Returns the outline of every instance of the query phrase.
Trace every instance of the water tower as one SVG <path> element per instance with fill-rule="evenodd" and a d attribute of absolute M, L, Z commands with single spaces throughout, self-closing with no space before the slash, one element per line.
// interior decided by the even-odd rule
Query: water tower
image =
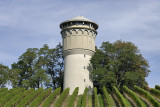
<path fill-rule="evenodd" d="M 72 93 L 76 87 L 79 87 L 79 93 L 77 94 L 83 94 L 84 90 L 86 87 L 89 88 L 89 91 L 92 92 L 93 84 L 90 74 L 90 73 L 92 70 L 89 65 L 90 64 L 90 60 L 92 56 L 95 52 L 95 40 L 97 33 L 98 25 L 94 22 L 82 16 L 78 16 L 76 17 L 71 19 L 63 22 L 60 24 L 60 28 L 62 29 L 61 33 L 63 40 L 63 47 L 64 65 L 64 83 L 63 87 L 64 89 L 69 87 L 70 89 L 70 93 L 68 94 L 72 94 Z"/>

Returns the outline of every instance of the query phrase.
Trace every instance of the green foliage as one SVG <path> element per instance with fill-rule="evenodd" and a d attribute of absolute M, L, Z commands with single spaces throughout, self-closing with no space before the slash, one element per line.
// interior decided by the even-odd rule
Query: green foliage
<path fill-rule="evenodd" d="M 100 107 L 104 107 L 104 101 L 100 93 L 98 96 L 99 101 L 99 105 Z M 108 107 L 109 107 L 109 106 L 108 105 Z"/>
<path fill-rule="evenodd" d="M 98 98 L 97 93 L 97 89 L 98 88 L 94 87 L 94 107 L 98 107 Z"/>
<path fill-rule="evenodd" d="M 159 85 L 155 85 L 155 89 L 156 89 L 160 90 L 160 86 Z"/>
<path fill-rule="evenodd" d="M 35 97 L 43 91 L 43 88 L 41 88 L 37 89 L 37 90 L 30 93 L 22 99 L 18 105 L 15 107 L 26 107 L 26 105 L 32 101 Z"/>
<path fill-rule="evenodd" d="M 81 107 L 81 106 L 82 102 L 81 104 L 83 95 L 78 95 L 78 97 L 77 106 L 75 107 Z"/>
<path fill-rule="evenodd" d="M 8 88 L 1 88 L 0 90 L 0 94 L 1 93 L 8 90 Z"/>
<path fill-rule="evenodd" d="M 6 87 L 5 86 L 5 85 L 9 79 L 8 72 L 9 74 L 9 68 L 8 67 L 1 64 L 0 65 L 0 88 Z"/>
<path fill-rule="evenodd" d="M 123 86 L 123 90 L 128 94 L 131 96 L 131 97 L 136 103 L 138 107 L 145 107 L 146 106 L 140 98 L 131 90 L 127 87 L 125 86 Z"/>
<path fill-rule="evenodd" d="M 38 49 L 39 48 L 30 48 L 20 56 L 17 63 L 14 63 L 12 64 L 12 68 L 9 73 L 9 80 L 11 81 L 12 85 L 14 88 L 17 87 L 34 88 L 38 88 L 42 87 L 47 86 L 47 88 L 51 87 L 54 89 L 56 89 L 58 87 L 63 87 L 63 72 L 64 64 L 62 56 L 62 45 L 60 44 L 58 44 L 56 48 L 51 49 L 45 44 L 42 48 Z M 8 78 L 4 76 L 6 78 L 2 80 L 4 81 L 4 80 Z M 0 84 L 1 86 L 1 82 L 0 80 Z M 1 70 L 0 73 L 1 75 Z M 4 84 L 6 83 L 5 81 Z M 1 81 L 1 77 L 0 79 Z"/>
<path fill-rule="evenodd" d="M 61 94 L 59 98 L 56 102 L 54 106 L 57 107 L 61 107 L 62 103 L 69 93 L 69 90 L 71 89 L 67 88 L 61 93 Z"/>
<path fill-rule="evenodd" d="M 22 88 L 17 88 L 17 89 L 11 92 L 12 93 L 7 93 L 7 95 L 6 95 L 2 98 L 0 100 L 0 106 L 4 106 L 6 103 L 7 102 L 12 99 L 13 95 L 14 97 L 15 95 L 20 93 L 24 91 L 26 89 Z"/>
<path fill-rule="evenodd" d="M 90 91 L 87 96 L 87 103 L 88 107 L 92 107 L 93 106 L 92 102 L 93 104 L 93 98 L 92 100 L 93 95 L 91 93 L 90 95 Z"/>
<path fill-rule="evenodd" d="M 41 107 L 49 107 L 50 105 L 56 97 L 60 92 L 61 91 L 61 87 L 58 88 L 53 92 L 49 95 L 43 104 L 43 106 Z"/>
<path fill-rule="evenodd" d="M 42 107 L 50 107 L 50 106 L 54 99 L 55 101 L 54 106 L 56 107 L 60 107 L 63 105 L 62 104 L 68 95 L 69 93 L 69 88 L 65 89 L 61 94 L 60 97 L 55 100 L 56 96 L 60 93 L 61 89 L 61 86 L 51 93 L 52 89 L 51 88 L 44 90 L 42 89 L 44 88 L 40 88 L 35 91 L 33 88 L 26 90 L 23 88 L 16 88 L 8 90 L 6 88 L 0 89 L 0 95 L 4 96 L 2 97 L 0 97 L 0 107 L 27 107 L 25 106 L 34 107 L 38 107 L 43 101 L 43 103 Z M 103 92 L 104 100 L 101 95 L 102 94 L 97 95 L 97 89 L 98 88 L 94 87 L 93 101 L 91 101 L 92 97 L 91 96 L 93 95 L 89 95 L 88 100 L 88 102 L 87 102 L 87 98 L 88 88 L 85 89 L 83 95 L 79 95 L 78 98 L 77 102 L 76 107 L 86 107 L 87 104 L 85 103 L 88 103 L 88 107 L 89 106 L 93 105 L 94 107 L 98 107 L 98 106 L 102 107 L 106 106 L 109 107 L 116 106 L 110 95 L 108 93 L 106 88 L 104 86 L 102 90 Z M 152 88 L 151 88 L 149 94 L 149 92 L 139 87 L 135 86 L 134 85 L 134 90 L 143 96 L 144 96 L 151 102 L 154 107 L 160 107 L 160 103 L 151 95 L 151 93 L 157 96 L 157 99 L 160 95 L 160 91 L 156 89 Z M 123 86 L 123 91 L 129 95 L 134 101 L 137 104 L 134 106 L 142 107 L 146 107 L 146 105 L 144 103 L 132 90 L 125 86 Z M 113 91 L 116 95 L 122 107 L 131 107 L 131 105 L 125 97 L 123 97 L 123 96 L 115 86 L 113 86 Z M 75 100 L 77 97 L 79 88 L 77 87 L 69 98 L 68 100 L 67 107 L 73 107 L 74 105 Z"/>
<path fill-rule="evenodd" d="M 74 91 L 70 97 L 68 103 L 68 107 L 74 107 L 74 103 L 78 94 L 79 87 L 76 87 Z"/>
<path fill-rule="evenodd" d="M 29 106 L 30 107 L 38 107 L 39 104 L 51 93 L 52 89 L 50 88 L 49 88 L 45 90 L 41 93 L 33 100 Z"/>
<path fill-rule="evenodd" d="M 101 49 L 96 49 L 96 54 L 91 58 L 91 62 L 93 67 L 93 79 L 94 85 L 95 87 L 99 87 L 98 90 L 98 91 L 102 91 L 101 90 L 104 85 L 107 89 L 112 90 L 112 86 L 116 86 L 118 89 L 122 89 L 124 85 L 125 85 L 130 88 L 133 88 L 134 85 L 142 86 L 142 85 L 146 84 L 145 77 L 147 77 L 150 70 L 148 70 L 149 66 L 148 62 L 142 57 L 142 55 L 138 49 L 134 44 L 130 42 L 117 41 L 113 43 L 105 42 L 103 42 L 101 47 L 99 48 Z"/>
<path fill-rule="evenodd" d="M 150 89 L 148 85 L 145 84 L 141 87 L 147 91 L 151 90 Z"/>
<path fill-rule="evenodd" d="M 155 100 L 151 94 L 147 91 L 135 85 L 134 88 L 134 90 L 142 95 L 143 95 L 154 105 L 152 106 L 159 107 L 160 107 L 160 103 L 156 100 Z"/>
<path fill-rule="evenodd" d="M 118 90 L 115 86 L 113 86 L 113 90 L 115 93 L 120 102 L 123 107 L 131 107 L 130 103 L 127 101 L 128 100 L 123 97 L 123 96 Z"/>
<path fill-rule="evenodd" d="M 110 107 L 111 107 L 111 103 L 109 95 L 106 88 L 103 86 L 103 90 L 102 88 L 103 92 L 104 98 L 107 106 Z"/>
<path fill-rule="evenodd" d="M 152 88 L 150 89 L 150 93 L 151 93 L 156 96 L 160 98 L 160 90 Z"/>
<path fill-rule="evenodd" d="M 88 89 L 89 88 L 85 88 L 82 98 L 82 102 L 81 107 L 86 107 L 86 102 Z"/>
<path fill-rule="evenodd" d="M 28 90 L 26 90 L 23 92 L 16 95 L 9 101 L 3 106 L 5 107 L 15 107 L 27 94 L 33 92 L 35 90 L 32 88 Z"/>
<path fill-rule="evenodd" d="M 11 93 L 17 89 L 15 88 L 12 89 L 4 91 L 1 93 L 0 94 L 0 101 L 3 97 L 4 96 L 8 94 Z"/>

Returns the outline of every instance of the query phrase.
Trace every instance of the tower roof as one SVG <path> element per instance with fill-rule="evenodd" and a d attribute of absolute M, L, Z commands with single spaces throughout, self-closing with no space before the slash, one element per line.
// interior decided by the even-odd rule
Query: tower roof
<path fill-rule="evenodd" d="M 83 16 L 79 15 L 81 16 L 77 16 L 67 21 L 87 21 L 92 22 L 92 21 L 88 19 Z"/>
<path fill-rule="evenodd" d="M 91 20 L 88 19 L 83 16 L 79 15 L 81 16 L 77 16 L 71 19 L 65 21 L 60 24 L 60 28 L 62 24 L 63 26 L 64 23 L 78 21 L 83 21 L 92 23 L 96 25 L 96 30 L 98 28 L 98 24 L 97 24 Z"/>

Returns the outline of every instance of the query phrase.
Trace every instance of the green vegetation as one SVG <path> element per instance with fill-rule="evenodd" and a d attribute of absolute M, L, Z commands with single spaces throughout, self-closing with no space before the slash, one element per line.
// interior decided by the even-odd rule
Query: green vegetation
<path fill-rule="evenodd" d="M 7 90 L 2 91 L 4 92 L 0 92 L 0 100 L 5 94 L 6 96 L 6 93 L 10 91 Z M 13 90 L 13 89 L 12 88 L 12 90 Z"/>
<path fill-rule="evenodd" d="M 136 103 L 138 107 L 145 107 L 146 106 L 140 98 L 131 90 L 127 87 L 125 86 L 123 86 L 124 91 L 129 95 L 131 96 L 131 97 Z"/>
<path fill-rule="evenodd" d="M 155 99 L 153 97 L 149 92 L 137 86 L 134 86 L 134 90 L 142 95 L 143 95 L 154 105 L 152 106 L 159 107 L 160 107 L 160 103 Z"/>
<path fill-rule="evenodd" d="M 35 98 L 29 106 L 30 107 L 38 107 L 39 104 L 51 93 L 52 89 L 53 88 L 48 88 L 50 89 L 45 90 L 36 97 L 38 98 Z"/>
<path fill-rule="evenodd" d="M 77 106 L 75 107 L 81 107 L 81 104 L 83 95 L 79 95 L 78 97 Z"/>
<path fill-rule="evenodd" d="M 53 92 L 49 95 L 43 104 L 43 107 L 49 107 L 50 105 L 53 101 L 54 99 L 55 101 L 55 97 L 56 98 L 59 93 L 60 95 L 61 87 L 60 87 L 58 88 Z"/>
<path fill-rule="evenodd" d="M 41 88 L 37 89 L 37 90 L 30 93 L 22 99 L 18 105 L 15 107 L 26 107 L 26 105 L 30 103 L 34 98 L 37 98 L 35 97 L 43 91 L 43 88 Z"/>
<path fill-rule="evenodd" d="M 0 64 L 0 88 L 6 87 L 5 86 L 5 85 L 9 79 L 9 68 L 7 66 Z"/>
<path fill-rule="evenodd" d="M 61 94 L 57 101 L 56 102 L 54 106 L 57 107 L 61 107 L 62 103 L 69 93 L 69 90 L 71 89 L 67 88 L 61 93 Z"/>
<path fill-rule="evenodd" d="M 51 93 L 52 89 L 50 88 L 46 89 L 40 88 L 36 90 L 32 89 L 34 88 L 29 89 L 19 88 L 9 89 L 11 90 L 4 89 L 0 89 L 5 91 L 0 91 L 0 95 L 3 95 L 3 97 L 0 97 L 0 107 L 39 107 L 37 106 L 46 107 L 50 107 L 51 105 L 57 107 L 65 106 L 68 107 L 74 107 L 76 104 L 76 107 L 86 107 L 86 106 L 90 107 L 94 106 L 95 107 L 105 107 L 103 106 L 111 107 L 115 107 L 120 105 L 123 107 L 131 107 L 129 100 L 132 102 L 131 99 L 136 103 L 131 103 L 135 105 L 133 106 L 144 107 L 149 106 L 151 105 L 147 105 L 140 99 L 145 97 L 150 102 L 151 102 L 154 107 L 160 107 L 160 103 L 158 102 L 159 90 L 151 88 L 150 91 L 145 90 L 142 88 L 135 86 L 134 87 L 134 91 L 133 91 L 126 86 L 123 86 L 123 90 L 120 90 L 127 94 L 127 96 L 124 97 L 122 93 L 114 86 L 113 88 L 113 92 L 109 93 L 108 93 L 106 88 L 104 86 L 102 90 L 103 92 L 97 95 L 97 88 L 95 87 L 94 86 L 93 95 L 87 95 L 89 89 L 87 88 L 85 89 L 83 94 L 82 95 L 78 95 L 78 92 L 79 88 L 77 87 L 72 94 L 73 95 L 69 95 L 69 88 L 65 89 L 60 95 L 61 89 L 61 87 L 58 88 L 52 92 Z M 151 96 L 156 94 L 157 98 L 154 96 L 155 97 Z M 128 99 L 128 94 L 130 98 Z M 112 100 L 115 98 L 117 100 Z M 113 95 L 113 99 L 112 97 Z M 117 99 L 118 97 L 118 101 Z"/>
<path fill-rule="evenodd" d="M 7 91 L 9 89 L 7 88 L 1 88 L 0 91 L 1 92 Z"/>
<path fill-rule="evenodd" d="M 97 89 L 98 88 L 94 87 L 94 107 L 98 107 L 98 98 L 97 93 Z"/>
<path fill-rule="evenodd" d="M 43 107 L 48 107 L 52 104 L 57 107 L 60 107 L 64 103 L 65 106 L 73 107 L 74 103 L 79 107 L 91 106 L 98 107 L 98 106 L 103 107 L 105 106 L 110 107 L 118 105 L 119 102 L 123 107 L 130 107 L 131 105 L 126 98 L 124 98 L 121 92 L 126 92 L 133 100 L 139 107 L 146 106 L 137 95 L 132 90 L 134 86 L 134 90 L 141 94 L 141 96 L 145 96 L 154 106 L 159 107 L 159 103 L 152 95 L 160 96 L 159 92 L 160 86 L 156 84 L 155 89 L 147 87 L 147 83 L 145 79 L 150 71 L 148 62 L 144 59 L 138 48 L 133 43 L 121 41 L 117 41 L 113 43 L 103 42 L 100 49 L 96 48 L 96 52 L 91 59 L 93 70 L 92 74 L 93 82 L 95 87 L 93 91 L 93 95 L 87 95 L 89 89 L 87 87 L 84 91 L 83 95 L 78 95 L 78 88 L 75 89 L 71 96 L 69 96 L 69 88 L 64 90 L 61 94 L 61 88 L 57 87 L 63 87 L 64 63 L 62 49 L 62 45 L 58 44 L 55 48 L 50 49 L 46 43 L 42 48 L 30 48 L 25 51 L 18 59 L 18 61 L 12 64 L 10 69 L 6 66 L 0 63 L 0 106 L 9 107 L 20 107 L 33 106 L 35 107 L 40 105 Z M 13 89 L 8 90 L 5 86 L 8 81 L 12 84 Z M 114 101 L 113 93 L 115 93 L 118 99 L 118 102 Z M 45 90 L 40 87 L 45 87 L 50 88 Z M 138 87 L 140 87 L 147 89 L 145 90 Z M 55 90 L 52 93 L 51 90 Z M 99 95 L 96 94 L 99 93 Z"/>
<path fill-rule="evenodd" d="M 42 48 L 38 49 L 39 48 L 30 48 L 25 51 L 18 59 L 18 61 L 12 64 L 11 67 L 13 67 L 9 70 L 6 66 L 2 66 L 5 69 L 2 69 L 3 77 L 3 84 L 1 84 L 1 69 L 0 69 L 0 87 L 3 86 L 7 82 L 5 81 L 10 81 L 12 85 L 12 87 L 24 87 L 28 89 L 31 88 L 37 88 L 44 87 L 53 88 L 53 90 L 59 87 L 62 87 L 63 83 L 63 76 L 64 62 L 62 56 L 62 46 L 63 45 L 59 44 L 54 48 L 50 49 L 48 45 L 46 43 Z M 0 64 L 0 68 L 1 68 L 1 66 Z"/>
<path fill-rule="evenodd" d="M 11 93 L 16 90 L 18 89 L 16 88 L 15 88 L 8 90 L 4 91 L 1 93 L 0 94 L 0 101 L 3 97 L 4 96 L 8 94 Z"/>
<path fill-rule="evenodd" d="M 2 98 L 0 100 L 0 106 L 4 106 L 7 102 L 7 101 L 11 100 L 14 95 L 15 97 L 15 95 L 20 93 L 24 91 L 26 89 L 22 88 L 16 88 L 15 90 L 10 93 L 6 93 L 8 94 L 6 95 Z"/>
<path fill-rule="evenodd" d="M 98 95 L 99 105 L 100 107 L 104 107 L 104 102 L 101 94 Z"/>
<path fill-rule="evenodd" d="M 160 90 L 160 86 L 159 85 L 155 85 L 155 89 L 156 89 Z"/>
<path fill-rule="evenodd" d="M 74 103 L 76 98 L 78 94 L 79 87 L 76 87 L 74 91 L 70 97 L 68 103 L 68 107 L 74 107 Z"/>
<path fill-rule="evenodd" d="M 91 61 L 93 69 L 92 76 L 93 74 L 93 82 L 95 87 L 100 87 L 96 89 L 100 92 L 102 91 L 102 87 L 104 86 L 110 91 L 112 91 L 112 87 L 115 86 L 120 90 L 124 88 L 123 87 L 124 85 L 132 89 L 134 85 L 137 85 L 142 86 L 148 82 L 145 81 L 145 77 L 147 77 L 149 72 L 150 72 L 148 62 L 144 58 L 140 52 L 137 46 L 130 42 L 118 41 L 117 41 L 113 43 L 105 42 L 103 42 L 100 48 L 101 49 L 96 49 L 96 54 L 93 55 L 91 59 Z"/>
<path fill-rule="evenodd" d="M 123 97 L 123 96 L 114 85 L 113 88 L 113 89 L 116 95 L 120 102 L 123 107 L 131 107 L 130 103 L 127 101 L 128 100 Z"/>
<path fill-rule="evenodd" d="M 103 93 L 106 105 L 109 107 L 111 107 L 111 103 L 109 95 L 106 88 L 105 89 L 104 85 L 102 91 L 103 89 Z"/>
<path fill-rule="evenodd" d="M 82 103 L 81 107 L 86 107 L 86 102 L 87 96 L 88 88 L 85 88 L 82 98 Z"/>
<path fill-rule="evenodd" d="M 32 88 L 28 90 L 23 91 L 25 92 L 20 93 L 15 96 L 9 101 L 3 106 L 5 107 L 15 107 L 21 100 L 23 98 L 29 93 L 33 92 L 35 90 Z"/>
<path fill-rule="evenodd" d="M 91 94 L 89 94 L 87 95 L 88 99 L 87 101 L 88 107 L 92 107 L 93 106 L 92 102 L 93 104 L 93 99 L 92 101 L 93 95 Z"/>
<path fill-rule="evenodd" d="M 152 88 L 151 87 L 150 91 L 152 94 L 160 98 L 160 90 Z"/>

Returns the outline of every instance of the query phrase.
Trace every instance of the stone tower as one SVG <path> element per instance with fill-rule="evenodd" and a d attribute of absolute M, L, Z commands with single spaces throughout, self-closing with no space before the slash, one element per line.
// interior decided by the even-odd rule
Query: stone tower
<path fill-rule="evenodd" d="M 90 59 L 95 52 L 95 40 L 97 33 L 98 25 L 94 22 L 82 16 L 78 16 L 76 17 L 71 19 L 63 22 L 60 24 L 60 28 L 62 29 L 61 33 L 63 40 L 63 47 L 64 65 L 64 86 L 63 84 L 64 89 L 66 88 L 70 88 L 70 93 L 68 94 L 72 94 L 72 93 L 76 87 L 79 87 L 79 93 L 77 94 L 83 94 L 84 90 L 86 87 L 89 88 L 89 92 L 92 92 L 93 85 L 90 73 L 92 70 L 89 65 L 90 61 Z"/>

